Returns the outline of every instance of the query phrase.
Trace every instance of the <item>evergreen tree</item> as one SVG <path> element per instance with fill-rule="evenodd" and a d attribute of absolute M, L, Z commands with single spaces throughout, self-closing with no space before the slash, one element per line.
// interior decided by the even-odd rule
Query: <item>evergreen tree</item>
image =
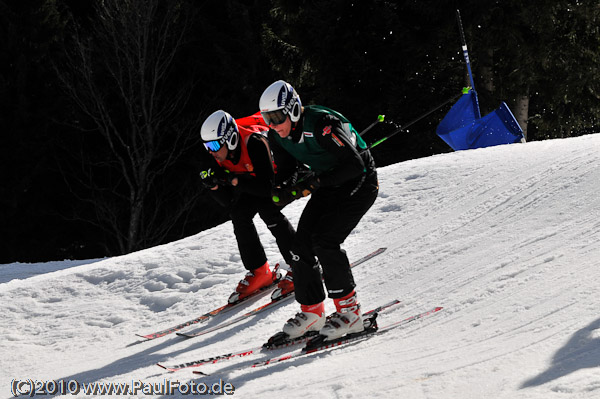
<path fill-rule="evenodd" d="M 524 99 L 529 105 L 525 121 L 529 128 L 528 140 L 563 137 L 575 134 L 585 128 L 597 125 L 600 115 L 598 107 L 598 59 L 600 51 L 598 28 L 600 9 L 595 1 L 557 0 L 550 2 L 535 0 L 525 3 L 508 0 L 491 4 L 488 8 L 478 8 L 473 4 L 472 20 L 466 28 L 474 44 L 473 57 L 478 80 L 484 83 L 477 88 L 483 103 L 488 107 L 506 101 L 517 114 Z M 485 76 L 487 67 L 491 70 L 492 85 L 486 84 L 490 79 Z"/>
<path fill-rule="evenodd" d="M 589 132 L 600 127 L 600 7 L 596 1 L 567 0 L 558 2 L 549 8 L 551 25 L 548 26 L 548 44 L 545 58 L 541 59 L 536 90 L 534 99 L 538 102 L 533 121 L 537 128 L 539 138 L 566 137 Z"/>
<path fill-rule="evenodd" d="M 439 39 L 445 36 L 447 26 L 439 22 L 446 16 L 435 3 L 430 8 L 422 2 L 358 1 L 339 1 L 302 1 L 294 5 L 284 1 L 274 1 L 270 16 L 264 25 L 263 42 L 274 70 L 279 73 L 277 77 L 289 81 L 300 93 L 305 103 L 318 103 L 329 106 L 345 114 L 359 130 L 373 121 L 378 114 L 385 114 L 388 120 L 396 122 L 370 131 L 367 141 L 375 141 L 378 137 L 415 118 L 435 105 L 460 92 L 460 84 L 449 90 L 449 82 L 458 82 L 463 75 L 455 74 L 458 63 L 447 63 L 458 53 L 459 43 L 451 50 Z M 442 141 L 434 135 L 435 123 L 430 121 L 396 137 L 374 151 L 379 165 L 431 154 L 431 146 L 436 146 L 436 153 L 447 150 Z"/>

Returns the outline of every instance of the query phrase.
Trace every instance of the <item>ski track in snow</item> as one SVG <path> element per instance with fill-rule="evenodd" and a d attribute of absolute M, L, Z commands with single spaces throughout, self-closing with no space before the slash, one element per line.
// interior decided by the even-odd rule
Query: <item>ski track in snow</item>
<path fill-rule="evenodd" d="M 134 334 L 155 331 L 186 321 L 223 304 L 244 273 L 230 222 L 179 241 L 124 256 L 97 260 L 0 265 L 1 363 L 0 393 L 9 398 L 11 379 L 73 379 L 83 382 L 162 382 L 166 379 L 212 383 L 221 379 L 234 385 L 238 397 L 303 397 L 313 392 L 324 398 L 600 398 L 600 300 L 598 296 L 600 249 L 600 134 L 576 138 L 511 145 L 432 156 L 380 168 L 380 197 L 343 245 L 352 261 L 381 246 L 389 248 L 380 256 L 354 269 L 358 295 L 364 310 L 398 297 L 403 302 L 398 309 L 380 316 L 380 326 L 439 305 L 445 307 L 439 314 L 340 349 L 255 369 L 235 370 L 242 364 L 251 364 L 262 356 L 232 360 L 199 369 L 215 375 L 201 378 L 184 369 L 171 375 L 153 364 L 176 364 L 257 346 L 278 330 L 299 308 L 293 301 L 238 324 L 189 341 L 174 335 L 139 343 Z M 283 261 L 274 241 L 262 220 L 255 220 L 271 264 Z M 284 212 L 295 226 L 307 199 L 286 206 Z M 205 324 L 210 326 L 267 301 L 261 298 Z M 327 311 L 334 310 L 331 301 L 326 302 Z"/>

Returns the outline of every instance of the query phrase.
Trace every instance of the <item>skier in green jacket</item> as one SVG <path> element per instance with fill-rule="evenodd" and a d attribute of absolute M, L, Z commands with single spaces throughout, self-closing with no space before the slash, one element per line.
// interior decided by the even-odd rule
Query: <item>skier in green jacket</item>
<path fill-rule="evenodd" d="M 274 202 L 284 205 L 296 198 L 312 194 L 300 218 L 292 246 L 292 271 L 296 297 L 302 310 L 284 324 L 283 331 L 291 338 L 301 336 L 310 331 L 317 331 L 331 340 L 364 329 L 362 315 L 355 291 L 355 284 L 346 252 L 341 248 L 342 244 L 374 202 L 378 194 L 378 183 L 375 163 L 365 143 L 349 121 L 340 113 L 322 106 L 302 106 L 299 95 L 289 83 L 280 80 L 270 85 L 263 93 L 259 103 L 261 115 L 270 128 L 268 135 L 272 148 L 279 146 L 301 163 L 307 165 L 311 171 L 309 175 L 291 187 L 275 187 L 273 191 Z M 336 311 L 326 319 L 324 309 L 325 292 L 319 268 L 319 262 L 328 296 L 333 299 Z"/>

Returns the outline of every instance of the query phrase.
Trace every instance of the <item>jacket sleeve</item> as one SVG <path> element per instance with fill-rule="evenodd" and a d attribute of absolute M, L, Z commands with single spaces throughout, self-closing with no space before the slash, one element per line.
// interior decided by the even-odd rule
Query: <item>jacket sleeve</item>
<path fill-rule="evenodd" d="M 207 190 L 211 198 L 217 202 L 220 206 L 227 208 L 229 207 L 234 197 L 232 192 L 231 187 L 225 186 L 220 186 L 215 190 Z"/>
<path fill-rule="evenodd" d="M 266 139 L 257 135 L 252 135 L 249 139 L 247 145 L 248 154 L 252 163 L 254 176 L 249 174 L 237 175 L 238 179 L 238 184 L 235 188 L 242 192 L 261 197 L 270 198 L 271 194 L 271 188 L 273 183 L 274 177 L 273 160 Z"/>
<path fill-rule="evenodd" d="M 333 155 L 338 161 L 333 169 L 323 173 L 318 176 L 321 186 L 336 186 L 358 177 L 367 171 L 364 162 L 350 136 L 352 132 L 346 132 L 341 121 L 336 117 L 332 115 L 324 115 L 315 125 L 314 136 L 321 147 Z"/>
<path fill-rule="evenodd" d="M 222 184 L 218 184 L 218 188 L 215 190 L 205 189 L 205 192 L 212 198 L 220 205 L 227 208 L 231 202 L 233 198 L 231 188 Z M 208 155 L 200 166 L 199 169 L 206 171 L 207 170 L 212 170 L 214 174 L 217 179 L 222 180 L 226 180 L 226 174 L 221 166 L 216 162 L 212 156 Z M 199 186 L 202 180 L 198 173 L 197 177 Z"/>

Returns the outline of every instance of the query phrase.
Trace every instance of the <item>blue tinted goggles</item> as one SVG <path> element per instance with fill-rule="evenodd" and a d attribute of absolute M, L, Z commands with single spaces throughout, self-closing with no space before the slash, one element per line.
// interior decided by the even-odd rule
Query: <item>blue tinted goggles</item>
<path fill-rule="evenodd" d="M 214 141 L 205 142 L 203 143 L 206 149 L 211 152 L 216 152 L 220 150 L 222 146 L 222 142 L 221 144 L 220 140 L 212 140 Z"/>
<path fill-rule="evenodd" d="M 281 124 L 285 121 L 287 117 L 287 113 L 284 113 L 284 109 L 280 109 L 278 110 L 263 112 L 261 112 L 263 119 L 267 125 L 277 125 Z"/>

